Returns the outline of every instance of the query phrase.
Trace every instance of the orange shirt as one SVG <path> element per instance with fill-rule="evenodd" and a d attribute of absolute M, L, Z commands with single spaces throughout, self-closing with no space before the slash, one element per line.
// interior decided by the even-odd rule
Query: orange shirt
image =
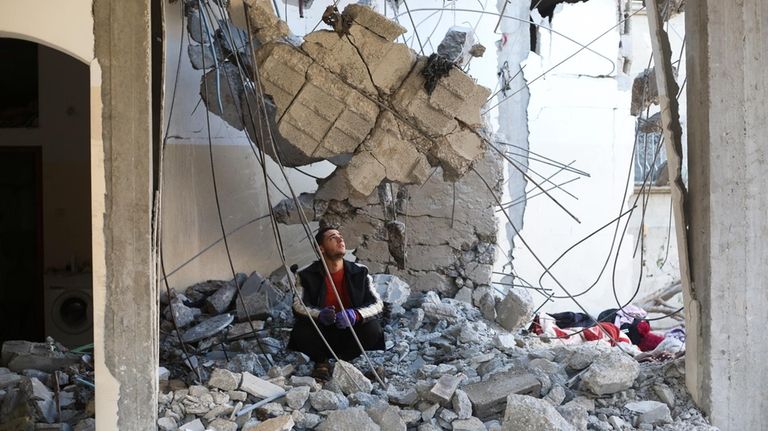
<path fill-rule="evenodd" d="M 351 308 L 351 301 L 347 290 L 346 281 L 344 274 L 344 269 L 342 266 L 342 269 L 334 273 L 330 273 L 343 304 L 344 308 Z M 327 275 L 325 278 L 326 294 L 324 307 L 333 306 L 336 312 L 341 312 L 341 307 L 333 290 L 332 283 L 331 285 L 330 280 Z"/>

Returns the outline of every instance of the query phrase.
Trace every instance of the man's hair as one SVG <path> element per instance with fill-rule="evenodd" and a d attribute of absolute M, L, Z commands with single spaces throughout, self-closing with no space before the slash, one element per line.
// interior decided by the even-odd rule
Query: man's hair
<path fill-rule="evenodd" d="M 326 226 L 321 228 L 320 228 L 315 236 L 315 239 L 318 245 L 322 245 L 324 238 L 324 236 L 327 231 L 334 230 L 338 230 L 338 227 L 332 226 Z"/>

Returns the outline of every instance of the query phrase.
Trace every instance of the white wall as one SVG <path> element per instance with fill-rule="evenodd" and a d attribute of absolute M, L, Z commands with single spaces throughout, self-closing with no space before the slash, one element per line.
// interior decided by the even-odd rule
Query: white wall
<path fill-rule="evenodd" d="M 620 33 L 617 27 L 590 46 L 600 55 L 584 50 L 553 70 L 547 71 L 578 50 L 578 45 L 544 29 L 539 30 L 541 56 L 530 54 L 524 72 L 531 94 L 528 110 L 530 150 L 567 164 L 575 160 L 573 166 L 590 174 L 563 187 L 576 198 L 556 189 L 549 193 L 579 219 L 580 224 L 544 195 L 532 198 L 527 203 L 521 235 L 534 252 L 523 247 L 522 240 L 516 240 L 513 265 L 518 275 L 535 286 L 544 272 L 541 263 L 548 266 L 571 246 L 620 214 L 626 207 L 623 195 L 630 192 L 632 184 L 625 182 L 630 168 L 634 126 L 629 113 L 629 93 L 620 87 L 618 62 Z M 627 236 L 614 266 L 618 240 L 611 251 L 614 224 L 572 250 L 550 270 L 553 275 L 570 294 L 588 293 L 576 298 L 588 312 L 597 313 L 606 308 L 617 307 L 613 292 L 615 286 L 619 302 L 625 302 L 631 295 L 632 276 L 631 236 Z M 616 0 L 592 0 L 586 3 L 560 5 L 554 15 L 551 28 L 585 44 L 618 23 L 618 8 Z M 572 300 L 566 298 L 548 302 L 543 311 L 582 311 Z M 553 289 L 556 296 L 564 296 L 565 292 L 550 276 L 543 276 L 541 286 Z M 558 169 L 531 161 L 530 168 L 548 178 Z M 579 176 L 573 173 L 561 172 L 551 179 L 559 183 Z M 534 294 L 537 305 L 544 302 L 542 295 Z M 608 264 L 602 276 L 597 279 L 607 259 Z M 529 171 L 537 182 L 542 183 L 542 179 Z M 527 190 L 537 192 L 529 182 Z"/>

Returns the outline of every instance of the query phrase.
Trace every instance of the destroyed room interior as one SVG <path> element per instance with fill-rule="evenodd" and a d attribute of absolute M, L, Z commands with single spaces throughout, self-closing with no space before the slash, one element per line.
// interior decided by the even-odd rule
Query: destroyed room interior
<path fill-rule="evenodd" d="M 0 1 L 0 357 L 0 431 L 289 431 L 487 431 L 768 430 L 768 367 L 762 325 L 768 305 L 768 146 L 767 75 L 768 2 L 699 0 L 70 0 Z"/>

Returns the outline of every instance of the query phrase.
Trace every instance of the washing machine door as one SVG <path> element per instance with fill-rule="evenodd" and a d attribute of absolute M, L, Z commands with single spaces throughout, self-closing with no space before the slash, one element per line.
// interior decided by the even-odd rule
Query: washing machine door
<path fill-rule="evenodd" d="M 81 289 L 67 289 L 59 292 L 54 301 L 50 310 L 51 316 L 54 326 L 58 333 L 74 336 L 78 338 L 86 334 L 90 335 L 92 324 L 92 302 L 90 294 Z"/>

